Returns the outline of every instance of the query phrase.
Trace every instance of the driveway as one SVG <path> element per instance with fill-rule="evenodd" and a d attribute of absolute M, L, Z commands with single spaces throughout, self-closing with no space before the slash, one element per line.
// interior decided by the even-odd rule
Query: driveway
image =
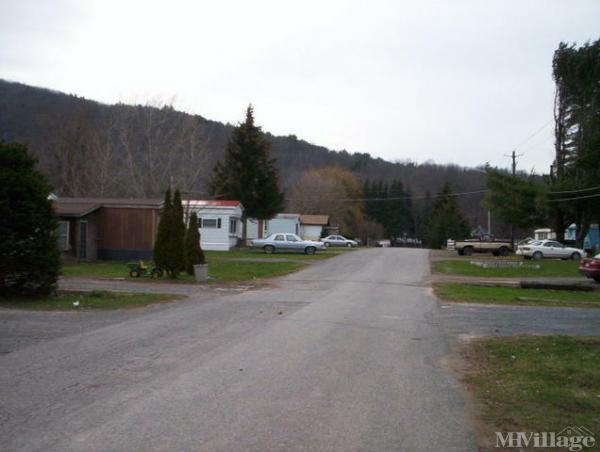
<path fill-rule="evenodd" d="M 478 329 L 474 330 L 480 307 L 438 305 L 426 283 L 429 270 L 428 251 L 416 249 L 369 249 L 346 254 L 278 280 L 279 287 L 211 297 L 191 297 L 186 301 L 124 312 L 102 313 L 20 313 L 0 311 L 0 323 L 30 322 L 31 330 L 20 339 L 0 329 L 0 383 L 2 390 L 0 413 L 0 442 L 3 450 L 86 451 L 195 451 L 321 451 L 476 451 L 475 442 L 465 415 L 460 387 L 451 375 L 433 364 L 449 351 L 449 341 L 458 334 L 493 333 L 500 324 L 489 319 Z M 565 310 L 565 318 L 572 318 L 571 328 L 600 322 L 577 310 Z M 527 322 L 543 332 L 544 322 L 539 316 L 529 316 Z M 27 336 L 39 334 L 44 340 L 27 340 Z"/>

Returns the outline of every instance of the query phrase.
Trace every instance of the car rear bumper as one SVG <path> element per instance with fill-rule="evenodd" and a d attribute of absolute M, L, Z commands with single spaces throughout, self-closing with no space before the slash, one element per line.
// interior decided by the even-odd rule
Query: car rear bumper
<path fill-rule="evenodd" d="M 596 268 L 583 267 L 579 267 L 579 271 L 584 275 L 589 278 L 600 278 L 600 269 Z"/>

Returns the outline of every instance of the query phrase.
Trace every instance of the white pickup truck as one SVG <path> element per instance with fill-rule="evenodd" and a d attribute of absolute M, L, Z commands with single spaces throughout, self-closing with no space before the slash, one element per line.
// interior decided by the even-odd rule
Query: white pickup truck
<path fill-rule="evenodd" d="M 505 256 L 514 250 L 510 240 L 499 240 L 492 237 L 483 237 L 479 239 L 470 239 L 459 241 L 448 240 L 448 249 L 455 249 L 459 255 L 471 256 L 474 253 L 491 253 L 496 256 Z"/>

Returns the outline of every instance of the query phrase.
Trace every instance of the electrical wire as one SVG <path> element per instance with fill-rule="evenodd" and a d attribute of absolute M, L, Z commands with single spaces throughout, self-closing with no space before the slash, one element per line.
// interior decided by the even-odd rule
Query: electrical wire
<path fill-rule="evenodd" d="M 583 199 L 587 199 L 600 197 L 600 193 L 596 194 L 584 196 L 569 198 L 553 199 L 549 199 L 548 202 L 564 202 L 578 200 Z"/>
<path fill-rule="evenodd" d="M 548 192 L 548 194 L 559 194 L 576 193 L 590 191 L 596 190 L 600 189 L 600 185 L 595 187 L 591 187 L 582 189 L 573 190 L 557 191 Z"/>
<path fill-rule="evenodd" d="M 336 201 L 351 202 L 379 202 L 383 201 L 404 200 L 417 200 L 430 198 L 431 199 L 447 197 L 453 197 L 466 196 L 485 193 L 490 190 L 486 189 L 484 190 L 479 190 L 475 191 L 444 194 L 440 193 L 427 196 L 427 195 L 404 197 L 373 198 L 341 198 Z M 287 201 L 306 201 L 306 199 L 286 198 Z"/>

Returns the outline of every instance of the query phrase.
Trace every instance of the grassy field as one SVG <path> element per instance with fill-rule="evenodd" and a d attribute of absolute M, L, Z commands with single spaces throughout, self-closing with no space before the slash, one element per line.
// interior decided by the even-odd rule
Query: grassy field
<path fill-rule="evenodd" d="M 87 310 L 110 309 L 133 308 L 161 302 L 178 300 L 186 297 L 177 295 L 159 294 L 122 293 L 99 291 L 93 291 L 91 292 L 59 292 L 57 296 L 40 298 L 8 298 L 0 297 L 0 308 L 38 310 L 58 310 L 62 311 L 69 310 Z M 78 306 L 73 305 L 78 302 Z"/>
<path fill-rule="evenodd" d="M 439 273 L 454 274 L 466 276 L 483 277 L 565 277 L 582 276 L 578 271 L 578 262 L 570 261 L 553 260 L 531 261 L 526 261 L 526 265 L 539 265 L 540 269 L 526 268 L 483 268 L 470 264 L 469 260 L 442 260 L 433 262 L 433 271 Z"/>
<path fill-rule="evenodd" d="M 436 295 L 443 300 L 489 304 L 512 305 L 543 306 L 579 307 L 588 308 L 600 308 L 600 292 L 590 292 L 535 289 L 526 289 L 507 287 L 491 287 L 454 283 L 438 284 L 435 288 Z"/>
<path fill-rule="evenodd" d="M 281 276 L 298 270 L 305 265 L 301 262 L 246 262 L 229 259 L 221 259 L 208 257 L 209 269 L 209 274 L 214 282 L 225 282 L 251 280 Z M 111 278 L 129 278 L 128 269 L 125 262 L 113 261 L 100 261 L 91 263 L 68 264 L 63 267 L 63 275 L 68 276 Z M 151 282 L 169 281 L 188 282 L 194 282 L 194 277 L 183 273 L 175 280 L 164 277 L 159 280 L 141 277 L 134 279 Z"/>
<path fill-rule="evenodd" d="M 497 430 L 508 431 L 559 432 L 568 426 L 584 426 L 596 434 L 600 431 L 600 338 L 553 336 L 538 337 L 520 336 L 512 338 L 492 338 L 472 342 L 462 351 L 467 363 L 467 374 L 464 380 L 481 404 L 484 418 L 490 426 L 490 434 Z"/>
<path fill-rule="evenodd" d="M 205 251 L 206 258 L 209 265 L 210 282 L 222 282 L 245 281 L 282 276 L 303 268 L 308 261 L 328 259 L 350 251 L 352 249 L 340 248 L 334 248 L 312 255 L 296 253 L 279 253 L 268 255 L 259 250 L 241 249 L 234 249 L 228 252 L 210 251 Z M 63 275 L 68 276 L 110 278 L 129 278 L 127 262 L 115 261 L 97 261 L 92 263 L 65 264 L 63 268 Z M 193 276 L 183 273 L 177 278 L 177 282 L 194 282 Z M 150 278 L 137 278 L 137 280 L 160 282 L 161 281 L 174 281 L 165 277 L 158 280 L 154 280 Z M 266 260 L 266 262 L 257 262 L 252 259 Z M 285 259 L 287 262 L 277 262 L 278 259 Z M 274 259 L 274 262 L 267 262 Z"/>
<path fill-rule="evenodd" d="M 309 255 L 302 253 L 276 253 L 268 255 L 261 250 L 242 248 L 238 248 L 227 251 L 204 251 L 206 257 L 209 262 L 213 260 L 248 259 L 258 258 L 275 259 L 306 260 L 320 260 L 332 258 L 339 255 L 357 249 L 355 248 L 337 248 L 330 248 L 323 251 L 319 251 L 313 255 Z"/>

